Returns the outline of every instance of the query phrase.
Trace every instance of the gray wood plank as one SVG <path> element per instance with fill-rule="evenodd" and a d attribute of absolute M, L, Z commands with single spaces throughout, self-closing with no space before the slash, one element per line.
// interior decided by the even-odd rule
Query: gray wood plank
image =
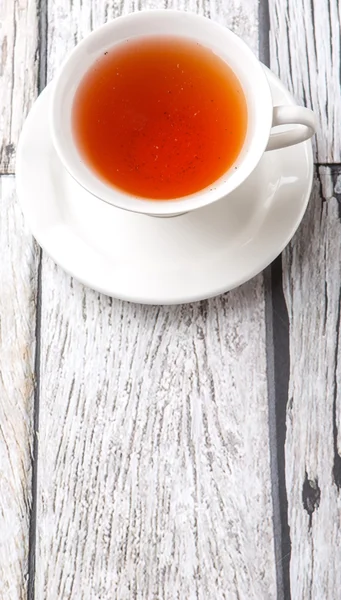
<path fill-rule="evenodd" d="M 320 167 L 317 172 L 313 195 L 301 228 L 283 255 L 283 268 L 284 286 L 290 325 L 290 354 L 291 358 L 288 407 L 287 411 L 286 468 L 289 525 L 291 534 L 291 595 L 293 600 L 305 598 L 331 600 L 340 597 L 341 577 L 339 566 L 341 558 L 341 534 L 340 530 L 341 506 L 340 492 L 341 482 L 341 406 L 341 348 L 340 344 L 341 278 L 340 270 L 341 258 L 341 167 Z"/>
<path fill-rule="evenodd" d="M 3 0 L 0 4 L 0 127 L 1 134 L 0 147 L 0 173 L 14 173 L 16 148 L 22 125 L 37 94 L 38 88 L 38 63 L 37 59 L 38 37 L 38 9 L 36 0 Z"/>
<path fill-rule="evenodd" d="M 40 388 L 41 397 L 38 480 L 36 597 L 61 597 L 103 600 L 141 598 L 211 598 L 227 598 L 274 599 L 276 586 L 270 479 L 263 281 L 262 275 L 228 295 L 199 304 L 180 307 L 142 307 L 106 298 L 76 283 L 45 257 L 43 263 L 41 377 Z M 164 2 L 80 3 L 50 0 L 49 8 L 48 75 L 50 80 L 67 51 L 94 26 L 112 16 L 142 7 L 162 7 Z M 166 5 L 196 10 L 231 26 L 256 50 L 258 43 L 257 0 L 233 1 L 227 7 L 218 1 L 182 3 L 175 1 Z"/>
<path fill-rule="evenodd" d="M 34 362 L 37 259 L 37 249 L 25 225 L 16 198 L 14 177 L 3 175 L 0 179 L 0 197 L 1 201 L 0 224 L 0 279 L 1 283 L 0 304 L 0 529 L 1 533 L 0 546 L 0 600 L 15 600 L 27 598 L 29 520 L 31 499 L 31 451 L 33 432 Z"/>
<path fill-rule="evenodd" d="M 321 163 L 333 163 L 341 161 L 341 146 L 339 130 L 341 120 L 340 37 L 340 6 L 338 0 L 274 0 L 269 2 L 271 67 L 300 103 L 308 106 L 314 110 L 319 120 L 319 128 L 316 140 L 316 160 Z"/>
<path fill-rule="evenodd" d="M 340 533 L 339 535 L 341 468 L 339 432 L 340 428 L 340 348 L 339 344 L 340 326 L 340 191 L 341 171 L 338 166 L 319 167 L 316 175 L 313 195 L 303 225 L 283 255 L 283 280 L 289 320 L 290 375 L 286 422 L 285 461 L 288 504 L 288 521 L 291 543 L 290 578 L 291 598 L 329 599 L 338 597 L 341 584 L 338 566 L 341 556 Z M 300 102 L 313 108 L 319 117 L 320 125 L 315 146 L 317 160 L 324 163 L 340 162 L 340 144 L 338 133 L 341 111 L 340 82 L 340 19 L 338 1 L 334 0 L 324 3 L 317 0 L 276 0 L 269 4 L 271 29 L 270 36 L 271 65 Z"/>

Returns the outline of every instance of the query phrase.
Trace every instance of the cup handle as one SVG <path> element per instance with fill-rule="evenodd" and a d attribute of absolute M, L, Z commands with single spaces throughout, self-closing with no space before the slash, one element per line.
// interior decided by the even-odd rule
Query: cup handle
<path fill-rule="evenodd" d="M 315 134 L 316 130 L 316 119 L 314 114 L 310 109 L 298 106 L 292 106 L 275 106 L 273 109 L 273 116 L 272 127 L 283 125 L 297 125 L 295 128 L 285 131 L 271 133 L 266 150 L 274 150 L 294 145 L 307 140 Z"/>

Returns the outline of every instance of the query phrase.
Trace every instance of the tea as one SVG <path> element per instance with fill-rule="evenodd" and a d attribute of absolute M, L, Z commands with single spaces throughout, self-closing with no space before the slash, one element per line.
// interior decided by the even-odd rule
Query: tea
<path fill-rule="evenodd" d="M 72 115 L 73 130 L 77 146 L 86 163 L 102 180 L 128 193 L 144 198 L 164 200 L 182 197 L 199 191 L 211 185 L 233 165 L 242 149 L 247 127 L 247 110 L 245 97 L 240 83 L 228 65 L 212 51 L 191 40 L 174 37 L 142 37 L 128 40 L 115 46 L 96 61 L 82 79 L 75 96 Z"/>

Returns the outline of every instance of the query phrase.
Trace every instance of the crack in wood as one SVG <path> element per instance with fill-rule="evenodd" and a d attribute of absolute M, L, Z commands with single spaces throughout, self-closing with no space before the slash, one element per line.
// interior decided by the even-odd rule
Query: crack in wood
<path fill-rule="evenodd" d="M 311 529 L 312 523 L 312 516 L 315 511 L 319 508 L 321 496 L 321 491 L 318 484 L 318 478 L 313 479 L 309 479 L 306 471 L 304 481 L 302 489 L 302 498 L 303 506 L 309 516 L 309 529 Z"/>
<path fill-rule="evenodd" d="M 40 381 L 41 347 L 42 279 L 42 250 L 39 249 L 39 258 L 37 276 L 36 326 L 35 336 L 36 342 L 34 370 L 35 378 L 34 403 L 33 410 L 33 441 L 32 464 L 32 506 L 30 516 L 29 538 L 28 551 L 28 573 L 27 596 L 28 600 L 34 600 L 35 594 L 36 556 L 37 530 L 37 506 L 38 472 L 39 438 L 40 402 Z M 37 5 L 38 19 L 38 34 L 37 49 L 34 58 L 38 60 L 38 78 L 37 85 L 39 94 L 46 86 L 47 68 L 47 26 L 48 8 L 47 4 L 48 0 L 39 0 Z"/>
<path fill-rule="evenodd" d="M 291 547 L 290 532 L 288 520 L 288 502 L 286 488 L 285 463 L 286 418 L 288 399 L 288 390 L 290 366 L 289 343 L 289 322 L 282 282 L 282 262 L 280 256 L 265 273 L 265 306 L 268 386 L 270 455 L 273 505 L 274 539 L 276 563 L 277 600 L 291 600 L 290 571 Z M 260 30 L 259 34 L 260 48 L 260 58 L 265 65 L 270 66 L 270 13 L 268 0 L 260 0 L 259 9 L 259 16 Z"/>
<path fill-rule="evenodd" d="M 329 168 L 330 173 L 332 180 L 333 191 L 333 195 L 337 201 L 338 203 L 338 213 L 340 221 L 341 221 L 341 169 L 340 167 L 335 165 L 331 165 Z"/>
<path fill-rule="evenodd" d="M 290 529 L 288 519 L 288 502 L 286 486 L 285 467 L 286 420 L 288 401 L 288 391 L 290 367 L 289 338 L 289 322 L 288 313 L 284 296 L 282 278 L 282 262 L 280 256 L 269 268 L 266 278 L 266 306 L 268 379 L 269 401 L 269 425 L 273 503 L 274 509 L 274 532 L 277 575 L 277 590 L 278 598 L 285 600 L 290 600 L 291 596 L 290 585 L 290 571 L 291 549 Z"/>
<path fill-rule="evenodd" d="M 37 497 L 38 475 L 38 460 L 39 438 L 39 416 L 40 394 L 40 368 L 41 346 L 41 301 L 42 285 L 41 281 L 42 273 L 42 250 L 39 248 L 38 260 L 37 283 L 36 316 L 36 323 L 35 334 L 36 342 L 34 366 L 35 385 L 34 392 L 33 415 L 33 425 L 32 478 L 32 504 L 30 514 L 28 549 L 28 573 L 27 596 L 28 600 L 34 600 L 35 596 L 35 580 L 36 558 L 36 540 L 37 518 Z"/>
<path fill-rule="evenodd" d="M 336 325 L 336 335 L 334 367 L 334 375 L 333 406 L 333 412 L 332 416 L 333 420 L 333 446 L 334 450 L 333 469 L 333 479 L 336 486 L 340 491 L 341 485 L 341 457 L 339 453 L 338 444 L 337 408 L 338 384 L 337 370 L 338 372 L 338 359 L 340 335 L 341 313 L 341 290 L 340 288 L 338 303 L 338 311 Z"/>

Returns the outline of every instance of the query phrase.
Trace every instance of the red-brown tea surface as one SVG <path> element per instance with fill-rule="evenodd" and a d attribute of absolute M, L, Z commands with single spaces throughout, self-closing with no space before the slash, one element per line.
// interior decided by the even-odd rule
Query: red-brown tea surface
<path fill-rule="evenodd" d="M 115 46 L 96 61 L 83 78 L 76 93 L 73 108 L 73 125 L 76 142 L 88 166 L 103 180 L 129 193 L 142 197 L 165 200 L 184 196 L 198 191 L 212 184 L 234 163 L 243 145 L 247 127 L 247 111 L 245 97 L 238 79 L 227 65 L 211 51 L 195 42 L 181 38 L 150 37 L 133 39 Z"/>

